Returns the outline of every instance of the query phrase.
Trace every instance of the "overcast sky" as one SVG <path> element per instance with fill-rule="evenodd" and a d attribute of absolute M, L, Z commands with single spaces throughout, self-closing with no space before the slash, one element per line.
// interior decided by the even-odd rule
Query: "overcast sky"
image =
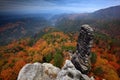
<path fill-rule="evenodd" d="M 72 14 L 72 12 L 75 13 L 79 13 L 92 12 L 99 9 L 106 8 L 112 6 L 120 5 L 120 0 L 0 0 L 0 12 L 6 12 L 10 13 L 8 12 L 25 13 L 39 13 L 50 12 L 54 13 L 59 12 L 67 13 L 71 12 Z"/>

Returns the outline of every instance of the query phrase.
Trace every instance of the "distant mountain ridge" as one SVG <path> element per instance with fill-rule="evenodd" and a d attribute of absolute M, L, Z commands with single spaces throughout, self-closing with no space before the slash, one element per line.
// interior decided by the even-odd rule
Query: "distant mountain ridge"
<path fill-rule="evenodd" d="M 120 19 L 120 4 L 119 6 L 115 6 L 103 9 L 98 10 L 92 13 L 92 16 L 97 18 L 101 18 L 114 19 Z"/>
<path fill-rule="evenodd" d="M 108 34 L 115 37 L 120 38 L 120 27 L 119 29 L 120 23 L 120 6 L 115 6 L 107 8 L 98 10 L 92 13 L 88 13 L 64 14 L 54 15 L 46 13 L 45 14 L 23 15 L 14 15 L 10 16 L 10 15 L 7 16 L 3 14 L 0 15 L 0 45 L 2 42 L 2 44 L 6 42 L 7 40 L 7 43 L 12 40 L 14 40 L 26 37 L 33 36 L 37 33 L 40 33 L 41 29 L 45 28 L 46 27 L 55 27 L 66 32 L 71 31 L 78 31 L 80 26 L 84 24 L 88 24 L 92 26 L 97 30 L 101 31 L 103 33 Z M 2 16 L 3 15 L 5 16 Z"/>
<path fill-rule="evenodd" d="M 120 31 L 119 33 L 120 29 L 119 27 L 120 25 L 120 6 L 116 6 L 107 8 L 99 10 L 98 10 L 92 13 L 76 14 L 62 14 L 61 16 L 59 15 L 60 16 L 53 19 L 56 19 L 52 21 L 54 21 L 56 25 L 54 25 L 62 30 L 67 31 L 78 31 L 80 26 L 83 24 L 88 24 L 95 28 L 97 30 L 108 35 L 113 36 L 111 37 L 116 37 L 120 39 Z"/>
<path fill-rule="evenodd" d="M 61 17 L 70 19 L 74 20 L 72 19 L 106 19 L 104 18 L 109 19 L 120 19 L 120 4 L 119 6 L 115 6 L 111 7 L 98 10 L 91 13 L 75 13 L 71 14 L 73 13 L 69 14 L 62 14 L 53 16 L 53 19 L 58 18 L 63 18 Z"/>

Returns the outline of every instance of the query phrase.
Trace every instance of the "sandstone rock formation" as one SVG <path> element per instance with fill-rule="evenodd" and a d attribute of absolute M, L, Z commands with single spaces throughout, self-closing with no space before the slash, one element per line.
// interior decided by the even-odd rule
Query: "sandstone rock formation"
<path fill-rule="evenodd" d="M 61 70 L 58 68 L 49 63 L 45 63 L 41 64 L 42 63 L 27 64 L 23 67 L 19 73 L 18 78 L 17 80 L 94 80 L 94 77 L 90 78 L 86 75 L 89 71 L 91 67 L 90 58 L 90 50 L 92 46 L 93 40 L 93 29 L 88 25 L 83 25 L 80 30 L 80 33 L 78 38 L 77 49 L 75 53 L 70 55 L 71 56 L 71 60 L 66 60 L 66 62 L 62 68 Z"/>
<path fill-rule="evenodd" d="M 66 60 L 66 62 L 62 69 L 61 70 L 58 68 L 49 63 L 42 63 L 44 64 L 39 63 L 27 64 L 23 67 L 19 73 L 18 78 L 17 80 L 94 80 L 94 78 L 90 78 L 86 75 L 81 73 L 80 71 L 76 69 L 70 60 Z"/>
<path fill-rule="evenodd" d="M 90 26 L 85 24 L 84 26 L 83 24 L 80 30 L 80 32 L 78 38 L 77 47 L 76 54 L 75 52 L 72 56 L 72 59 L 71 60 L 74 65 L 76 68 L 76 69 L 80 70 L 83 74 L 87 74 L 89 71 L 91 67 L 90 58 L 90 54 L 93 41 L 93 30 Z"/>

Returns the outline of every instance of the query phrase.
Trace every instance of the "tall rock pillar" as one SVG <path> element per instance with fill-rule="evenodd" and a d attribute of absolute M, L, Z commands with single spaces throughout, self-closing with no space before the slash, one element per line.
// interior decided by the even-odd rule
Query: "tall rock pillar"
<path fill-rule="evenodd" d="M 71 60 L 74 65 L 76 68 L 76 69 L 80 70 L 83 74 L 87 74 L 89 71 L 91 67 L 90 56 L 92 44 L 93 42 L 94 35 L 93 31 L 94 33 L 93 29 L 88 25 L 86 24 L 81 26 L 78 38 L 77 45 L 76 53 L 74 53 Z"/>

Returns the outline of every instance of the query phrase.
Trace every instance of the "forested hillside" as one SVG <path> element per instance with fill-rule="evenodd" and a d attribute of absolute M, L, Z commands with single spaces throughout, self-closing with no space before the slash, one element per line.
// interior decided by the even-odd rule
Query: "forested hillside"
<path fill-rule="evenodd" d="M 0 64 L 1 70 L 0 68 L 1 73 L 0 75 L 0 79 L 7 80 L 16 80 L 18 75 L 18 73 L 23 66 L 28 63 L 41 62 L 46 62 L 51 63 L 56 66 L 58 67 L 62 67 L 63 64 L 66 59 L 69 59 L 69 50 L 75 51 L 76 50 L 76 46 L 78 34 L 78 32 L 72 33 L 65 33 L 61 31 L 55 30 L 52 29 L 54 28 L 47 28 L 43 31 L 46 31 L 46 33 L 35 41 L 31 38 L 28 38 L 22 39 L 18 41 L 14 41 L 11 43 L 5 46 L 1 46 L 0 49 L 0 55 L 1 61 L 0 59 Z M 116 43 L 116 40 L 114 43 L 114 40 L 108 36 L 104 34 L 96 33 L 95 36 L 94 45 L 92 49 L 91 61 L 92 63 L 92 69 L 89 74 L 89 76 L 95 76 L 95 79 L 97 80 L 106 79 L 111 80 L 113 79 L 118 80 L 120 72 L 120 54 L 119 56 L 120 48 L 120 43 Z"/>

